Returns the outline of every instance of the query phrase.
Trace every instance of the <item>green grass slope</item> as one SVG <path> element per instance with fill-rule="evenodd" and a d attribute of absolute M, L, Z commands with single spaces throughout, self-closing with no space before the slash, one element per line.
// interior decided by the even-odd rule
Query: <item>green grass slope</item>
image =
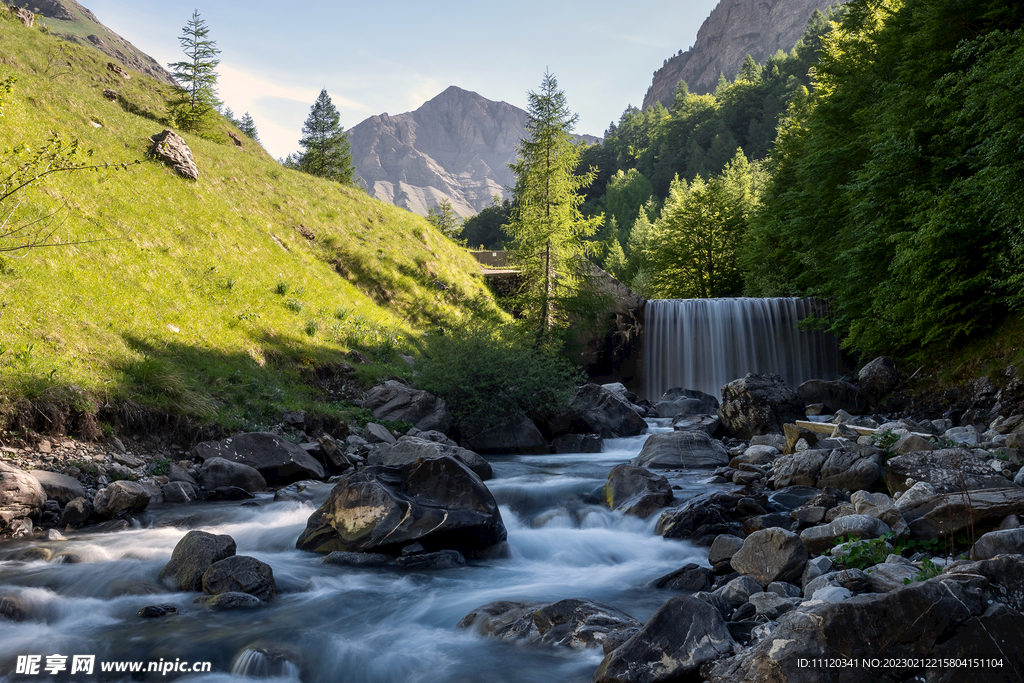
<path fill-rule="evenodd" d="M 470 256 L 420 217 L 368 197 L 364 192 L 283 168 L 245 137 L 240 148 L 225 137 L 230 125 L 221 123 L 212 140 L 185 134 L 201 173 L 197 183 L 181 178 L 164 164 L 147 158 L 150 136 L 162 130 L 169 87 L 135 73 L 129 82 L 106 69 L 106 58 L 90 49 L 66 45 L 72 70 L 51 68 L 57 38 L 12 22 L 4 11 L 0 20 L 0 83 L 13 74 L 18 79 L 0 114 L 0 168 L 0 179 L 10 173 L 18 159 L 9 151 L 19 145 L 39 146 L 54 132 L 93 150 L 92 162 L 142 162 L 127 169 L 54 173 L 1 204 L 0 220 L 14 226 L 59 211 L 41 225 L 55 226 L 61 241 L 105 240 L 0 254 L 0 405 L 10 430 L 15 405 L 26 400 L 71 402 L 79 411 L 127 401 L 232 427 L 250 427 L 273 420 L 281 409 L 331 410 L 310 385 L 328 375 L 348 350 L 362 350 L 387 372 L 402 365 L 394 351 L 414 348 L 422 331 L 472 316 L 501 317 Z M 105 87 L 118 90 L 118 102 L 103 97 Z"/>

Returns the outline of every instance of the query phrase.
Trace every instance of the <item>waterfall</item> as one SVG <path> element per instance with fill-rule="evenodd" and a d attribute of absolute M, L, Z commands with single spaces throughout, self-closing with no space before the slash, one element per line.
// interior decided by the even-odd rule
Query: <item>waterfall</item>
<path fill-rule="evenodd" d="M 737 298 L 729 299 L 650 300 L 646 304 L 644 340 L 644 396 L 656 402 L 666 390 L 676 387 L 699 390 L 720 398 L 723 385 L 748 373 L 777 373 L 793 388 L 810 379 L 838 379 L 844 370 L 837 340 L 833 335 L 815 330 L 797 330 L 797 322 L 808 317 L 825 314 L 823 304 L 814 300 L 793 298 Z"/>

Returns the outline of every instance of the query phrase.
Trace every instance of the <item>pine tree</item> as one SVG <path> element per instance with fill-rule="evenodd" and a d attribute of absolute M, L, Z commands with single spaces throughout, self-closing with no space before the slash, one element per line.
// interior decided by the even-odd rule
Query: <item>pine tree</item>
<path fill-rule="evenodd" d="M 590 267 L 585 257 L 594 253 L 600 244 L 585 239 L 595 233 L 603 221 L 603 215 L 585 220 L 578 209 L 584 200 L 580 192 L 592 182 L 597 173 L 592 169 L 581 176 L 575 173 L 581 151 L 570 135 L 578 117 L 571 113 L 553 75 L 546 72 L 539 93 L 530 92 L 527 128 L 530 138 L 519 141 L 519 159 L 509 166 L 517 178 L 513 214 L 507 230 L 513 241 L 511 260 L 520 269 L 524 282 L 522 305 L 525 316 L 536 321 L 536 336 L 539 343 L 545 341 L 552 327 L 565 327 L 586 293 Z"/>
<path fill-rule="evenodd" d="M 187 60 L 168 65 L 180 87 L 179 96 L 170 102 L 172 115 L 179 127 L 187 131 L 199 130 L 207 125 L 213 112 L 222 104 L 218 98 L 216 90 L 217 78 L 216 67 L 220 63 L 216 56 L 221 52 L 216 47 L 216 43 L 208 38 L 209 29 L 196 10 L 183 29 L 179 41 Z"/>
<path fill-rule="evenodd" d="M 343 184 L 352 184 L 354 176 L 354 168 L 348 138 L 340 124 L 340 116 L 324 88 L 311 108 L 311 112 L 303 127 L 303 137 L 298 143 L 306 150 L 301 155 L 299 161 L 299 169 L 313 175 L 338 181 Z"/>
<path fill-rule="evenodd" d="M 433 224 L 441 233 L 451 238 L 457 238 L 463 227 L 448 198 L 442 198 L 438 204 L 428 210 L 427 220 Z"/>
<path fill-rule="evenodd" d="M 241 132 L 261 145 L 255 123 L 251 115 L 247 111 L 238 123 L 238 127 Z"/>

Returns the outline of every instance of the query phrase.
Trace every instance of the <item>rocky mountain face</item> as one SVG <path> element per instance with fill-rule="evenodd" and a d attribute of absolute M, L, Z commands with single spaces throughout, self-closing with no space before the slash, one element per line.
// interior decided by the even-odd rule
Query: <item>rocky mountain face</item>
<path fill-rule="evenodd" d="M 146 74 L 168 84 L 174 84 L 172 77 L 159 62 L 139 50 L 126 40 L 103 25 L 91 11 L 73 0 L 29 0 L 27 7 L 36 14 L 41 15 L 47 19 L 46 23 L 54 34 L 68 41 L 93 47 L 132 70 Z M 21 2 L 6 3 L 24 5 Z"/>
<path fill-rule="evenodd" d="M 370 117 L 349 130 L 354 164 L 370 195 L 422 215 L 446 197 L 459 217 L 470 216 L 489 206 L 494 195 L 504 196 L 515 180 L 507 165 L 516 159 L 516 145 L 526 134 L 527 112 L 506 102 L 494 102 L 475 93 L 452 86 L 416 110 L 393 116 L 386 113 Z M 582 136 L 587 142 L 595 142 L 598 138 Z"/>
<path fill-rule="evenodd" d="M 684 53 L 674 56 L 657 72 L 643 102 L 644 109 L 659 101 L 667 107 L 671 104 L 675 89 L 680 80 L 685 80 L 691 92 L 705 94 L 714 90 L 721 72 L 731 79 L 737 74 L 748 53 L 760 63 L 780 49 L 789 51 L 798 40 L 815 10 L 823 11 L 837 0 L 721 0 L 700 28 L 693 47 Z"/>

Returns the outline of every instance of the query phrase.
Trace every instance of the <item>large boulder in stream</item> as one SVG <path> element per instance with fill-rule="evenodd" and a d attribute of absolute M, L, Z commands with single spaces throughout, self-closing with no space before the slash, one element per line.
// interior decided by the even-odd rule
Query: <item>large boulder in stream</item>
<path fill-rule="evenodd" d="M 637 620 L 615 608 L 585 599 L 567 599 L 552 603 L 523 603 L 507 601 L 494 602 L 477 608 L 460 620 L 458 628 L 472 630 L 481 635 L 505 640 L 579 648 L 602 646 L 607 640 L 634 633 L 642 625 Z"/>
<path fill-rule="evenodd" d="M 755 435 L 783 432 L 783 424 L 806 419 L 805 406 L 795 391 L 791 388 L 777 375 L 748 373 L 745 377 L 730 382 L 722 388 L 723 401 L 718 410 L 718 416 L 723 428 L 742 439 L 749 439 Z"/>
<path fill-rule="evenodd" d="M 452 428 L 452 419 L 444 400 L 424 390 L 417 390 L 397 380 L 389 380 L 370 389 L 363 399 L 362 407 L 370 411 L 374 419 L 382 421 L 405 421 L 411 423 L 420 430 L 429 431 L 435 430 L 447 434 Z"/>
<path fill-rule="evenodd" d="M 452 548 L 472 557 L 506 539 L 506 533 L 497 504 L 490 492 L 476 474 L 452 456 L 442 455 L 417 459 L 394 467 L 370 466 L 344 474 L 323 505 L 311 516 L 296 543 L 296 548 L 323 553 L 338 551 L 374 552 L 398 555 L 404 547 L 418 543 L 428 552 Z"/>
<path fill-rule="evenodd" d="M 140 483 L 118 479 L 96 493 L 93 502 L 96 512 L 100 517 L 112 518 L 123 512 L 134 513 L 142 512 L 149 505 L 151 498 L 150 492 Z"/>
<path fill-rule="evenodd" d="M 243 593 L 255 596 L 264 602 L 276 597 L 277 588 L 272 569 L 269 565 L 252 557 L 235 555 L 213 563 L 202 575 L 202 589 L 206 595 L 217 595 L 227 593 Z"/>
<path fill-rule="evenodd" d="M 715 415 L 719 407 L 719 402 L 717 398 L 701 391 L 682 388 L 672 388 L 667 391 L 653 407 L 658 417 L 666 418 L 681 415 Z"/>
<path fill-rule="evenodd" d="M 325 475 L 323 466 L 298 445 L 290 442 L 275 434 L 264 432 L 243 433 L 218 441 L 208 441 L 197 444 L 192 451 L 193 455 L 200 460 L 205 461 L 211 458 L 222 458 L 229 461 L 243 464 L 258 470 L 268 484 L 281 485 L 304 479 L 323 479 Z"/>
<path fill-rule="evenodd" d="M 503 419 L 481 428 L 462 433 L 461 443 L 468 450 L 479 453 L 496 454 L 544 454 L 549 452 L 548 443 L 536 424 L 526 415 L 519 415 Z"/>
<path fill-rule="evenodd" d="M 620 510 L 625 513 L 642 518 L 648 517 L 659 509 L 671 505 L 673 498 L 671 485 L 664 476 L 654 474 L 646 469 L 628 464 L 619 464 L 611 470 L 602 492 L 602 501 L 610 510 Z"/>
<path fill-rule="evenodd" d="M 236 551 L 235 541 L 229 535 L 216 535 L 198 530 L 191 530 L 175 546 L 171 559 L 160 572 L 159 577 L 164 584 L 173 589 L 183 591 L 196 591 L 202 589 L 202 578 L 207 569 L 215 563 L 235 555 Z"/>
<path fill-rule="evenodd" d="M 630 461 L 630 465 L 655 469 L 716 467 L 729 464 L 729 455 L 722 443 L 710 437 L 705 431 L 674 431 L 654 434 L 647 439 L 638 455 Z"/>
<path fill-rule="evenodd" d="M 579 387 L 570 407 L 574 414 L 574 427 L 572 431 L 582 433 L 595 433 L 604 438 L 610 438 L 634 436 L 641 434 L 647 427 L 646 421 L 634 410 L 630 403 L 623 395 L 610 390 L 603 386 L 591 383 Z"/>

